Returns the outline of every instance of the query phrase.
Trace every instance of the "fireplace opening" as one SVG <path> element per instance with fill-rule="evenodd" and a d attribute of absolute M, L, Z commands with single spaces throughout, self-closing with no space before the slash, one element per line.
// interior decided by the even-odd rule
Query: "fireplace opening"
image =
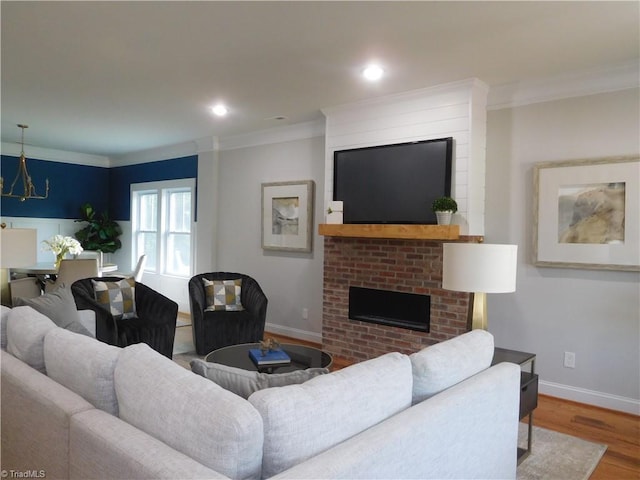
<path fill-rule="evenodd" d="M 349 319 L 397 327 L 424 332 L 429 332 L 430 326 L 430 296 L 417 294 L 357 287 L 349 287 Z"/>

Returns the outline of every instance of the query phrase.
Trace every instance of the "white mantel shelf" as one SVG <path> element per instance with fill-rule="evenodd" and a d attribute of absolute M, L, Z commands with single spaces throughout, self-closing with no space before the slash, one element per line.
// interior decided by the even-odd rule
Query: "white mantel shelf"
<path fill-rule="evenodd" d="M 390 239 L 440 240 L 460 240 L 460 229 L 459 225 L 425 225 L 371 224 L 319 224 L 318 233 L 323 236 L 361 238 Z"/>

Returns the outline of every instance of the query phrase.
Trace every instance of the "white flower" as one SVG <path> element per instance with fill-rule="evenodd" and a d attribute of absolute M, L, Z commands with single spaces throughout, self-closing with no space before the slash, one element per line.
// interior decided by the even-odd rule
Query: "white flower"
<path fill-rule="evenodd" d="M 52 251 L 56 256 L 63 255 L 67 253 L 74 255 L 81 253 L 83 249 L 78 240 L 70 236 L 55 235 L 49 239 L 42 242 L 44 251 Z"/>

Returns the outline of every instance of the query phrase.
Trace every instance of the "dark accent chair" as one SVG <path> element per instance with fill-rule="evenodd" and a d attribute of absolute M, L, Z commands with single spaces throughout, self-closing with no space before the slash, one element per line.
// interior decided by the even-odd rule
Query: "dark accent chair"
<path fill-rule="evenodd" d="M 143 284 L 136 282 L 135 289 L 136 318 L 116 320 L 110 312 L 103 306 L 96 302 L 91 277 L 77 281 L 72 284 L 71 288 L 77 308 L 93 310 L 96 316 L 96 338 L 106 343 L 122 347 L 138 343 L 145 343 L 155 350 L 171 359 L 173 353 L 178 307 L 177 303 L 169 299 L 158 292 Z M 122 277 L 94 277 L 93 280 L 112 282 L 122 281 Z"/>
<path fill-rule="evenodd" d="M 194 344 L 198 355 L 205 355 L 216 349 L 235 344 L 258 342 L 263 339 L 268 300 L 257 282 L 252 278 L 244 274 L 227 272 L 202 273 L 191 278 L 188 285 L 192 320 L 192 327 Z M 203 277 L 210 281 L 217 280 L 227 280 L 242 279 L 241 294 L 241 300 L 244 310 L 240 311 L 205 311 L 206 306 L 206 298 Z"/>

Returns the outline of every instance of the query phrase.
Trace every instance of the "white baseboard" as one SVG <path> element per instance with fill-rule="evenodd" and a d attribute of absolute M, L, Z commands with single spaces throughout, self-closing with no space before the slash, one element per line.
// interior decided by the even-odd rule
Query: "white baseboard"
<path fill-rule="evenodd" d="M 265 326 L 265 331 L 298 339 L 312 342 L 320 344 L 322 343 L 322 335 L 318 333 L 311 332 L 295 328 L 269 323 L 267 322 Z"/>
<path fill-rule="evenodd" d="M 580 388 L 546 381 L 539 381 L 539 393 L 568 400 L 632 414 L 636 415 L 640 415 L 640 401 L 635 399 Z"/>

